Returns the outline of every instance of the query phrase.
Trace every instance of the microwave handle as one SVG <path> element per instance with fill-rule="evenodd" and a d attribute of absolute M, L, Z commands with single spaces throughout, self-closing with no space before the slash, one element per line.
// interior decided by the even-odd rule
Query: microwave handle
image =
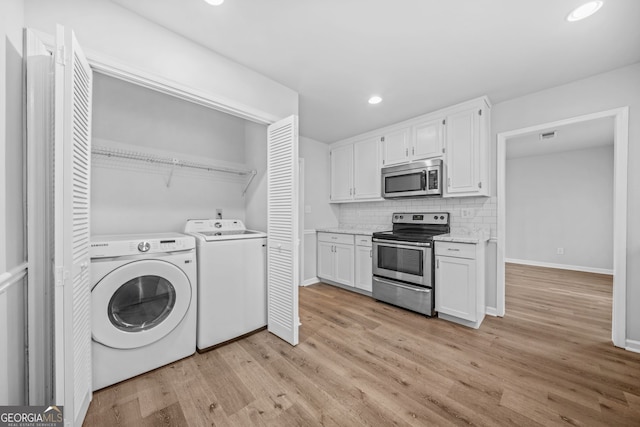
<path fill-rule="evenodd" d="M 422 190 L 426 190 L 427 184 L 427 173 L 424 169 L 421 174 L 421 188 Z"/>

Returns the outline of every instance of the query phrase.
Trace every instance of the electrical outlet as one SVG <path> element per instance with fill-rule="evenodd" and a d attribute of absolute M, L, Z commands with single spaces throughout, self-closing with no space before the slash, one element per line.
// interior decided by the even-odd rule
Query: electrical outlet
<path fill-rule="evenodd" d="M 474 210 L 470 208 L 464 208 L 460 210 L 460 214 L 462 218 L 469 218 L 474 216 Z"/>
<path fill-rule="evenodd" d="M 216 219 L 222 219 L 223 210 L 221 208 L 217 208 L 216 211 Z"/>
<path fill-rule="evenodd" d="M 564 248 L 560 247 L 558 248 L 557 249 L 557 254 L 559 255 L 563 255 L 564 253 Z"/>

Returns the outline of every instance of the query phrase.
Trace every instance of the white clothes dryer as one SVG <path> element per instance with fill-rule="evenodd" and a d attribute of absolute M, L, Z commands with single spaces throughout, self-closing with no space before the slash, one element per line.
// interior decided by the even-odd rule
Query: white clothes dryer
<path fill-rule="evenodd" d="M 91 279 L 93 390 L 100 389 L 191 355 L 195 352 L 196 337 L 197 277 L 195 242 L 193 237 L 175 233 L 165 234 L 93 236 L 91 240 Z"/>

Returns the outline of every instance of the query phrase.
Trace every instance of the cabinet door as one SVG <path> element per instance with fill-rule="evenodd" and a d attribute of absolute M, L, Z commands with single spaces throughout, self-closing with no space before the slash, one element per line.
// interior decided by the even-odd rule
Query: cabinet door
<path fill-rule="evenodd" d="M 319 278 L 323 278 L 331 280 L 334 280 L 334 261 L 333 244 L 326 242 L 317 242 L 317 275 Z"/>
<path fill-rule="evenodd" d="M 363 246 L 355 246 L 355 287 L 370 292 L 372 291 L 372 248 Z"/>
<path fill-rule="evenodd" d="M 435 291 L 436 311 L 470 321 L 477 321 L 478 314 L 476 308 L 476 265 L 475 260 L 471 259 L 460 258 L 441 256 L 436 256 L 436 277 L 435 281 L 436 285 Z"/>
<path fill-rule="evenodd" d="M 447 160 L 446 177 L 446 183 L 447 193 L 477 193 L 481 187 L 479 176 L 480 158 L 480 129 L 479 125 L 481 110 L 477 108 L 473 108 L 448 116 L 446 120 L 446 156 Z"/>
<path fill-rule="evenodd" d="M 354 286 L 354 245 L 334 244 L 334 261 L 335 265 L 334 269 L 335 273 L 334 280 L 339 283 L 350 286 Z"/>
<path fill-rule="evenodd" d="M 406 128 L 393 132 L 387 134 L 382 137 L 383 157 L 383 165 L 386 166 L 403 163 L 409 161 L 410 129 Z"/>
<path fill-rule="evenodd" d="M 345 145 L 331 150 L 331 201 L 338 201 L 351 200 L 353 197 L 353 145 Z"/>
<path fill-rule="evenodd" d="M 444 118 L 440 119 L 432 120 L 413 126 L 413 135 L 412 160 L 418 160 L 442 156 L 444 135 Z"/>
<path fill-rule="evenodd" d="M 381 180 L 379 158 L 379 147 L 378 143 L 379 139 L 377 137 L 355 142 L 353 146 L 354 160 L 354 199 L 364 199 L 379 198 L 381 194 Z"/>

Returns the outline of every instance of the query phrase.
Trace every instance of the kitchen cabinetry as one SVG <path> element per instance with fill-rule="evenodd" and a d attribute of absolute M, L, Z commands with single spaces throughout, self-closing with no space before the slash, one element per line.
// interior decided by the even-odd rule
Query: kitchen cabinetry
<path fill-rule="evenodd" d="M 379 146 L 378 137 L 371 137 L 333 148 L 330 153 L 331 159 L 331 201 L 336 202 L 370 200 L 380 200 L 380 175 Z"/>
<path fill-rule="evenodd" d="M 334 282 L 348 286 L 354 286 L 354 236 L 349 234 L 329 233 L 319 232 L 317 238 L 317 273 L 319 278 Z"/>
<path fill-rule="evenodd" d="M 445 121 L 443 117 L 431 118 L 417 122 L 410 127 L 405 128 L 392 132 L 381 137 L 381 141 L 383 154 L 383 165 L 388 166 L 436 157 L 443 156 L 444 128 Z"/>
<path fill-rule="evenodd" d="M 478 328 L 484 318 L 485 312 L 484 259 L 484 250 L 485 242 L 473 243 L 464 243 L 435 241 L 436 264 L 435 281 L 436 286 L 435 293 L 435 302 L 439 317 L 474 328 Z"/>
<path fill-rule="evenodd" d="M 489 105 L 485 97 L 478 100 L 473 101 L 451 111 L 446 117 L 445 160 L 444 174 L 445 178 L 445 186 L 444 197 L 476 196 L 489 196 L 490 143 L 489 145 L 490 114 Z"/>
<path fill-rule="evenodd" d="M 368 236 L 358 236 L 355 236 L 356 245 L 355 248 L 355 287 L 368 292 L 372 292 L 372 239 Z"/>
<path fill-rule="evenodd" d="M 443 158 L 443 197 L 489 196 L 490 150 L 490 102 L 485 96 L 380 129 L 336 143 L 331 151 L 331 202 L 372 201 L 383 200 L 380 195 L 380 168 L 432 158 Z"/>
<path fill-rule="evenodd" d="M 383 156 L 383 166 L 387 166 L 404 163 L 409 161 L 409 153 L 411 144 L 410 139 L 411 132 L 409 127 L 389 132 L 382 136 L 380 138 Z"/>
<path fill-rule="evenodd" d="M 331 167 L 331 201 L 344 201 L 353 199 L 353 145 L 346 145 L 334 148 L 330 151 Z"/>

